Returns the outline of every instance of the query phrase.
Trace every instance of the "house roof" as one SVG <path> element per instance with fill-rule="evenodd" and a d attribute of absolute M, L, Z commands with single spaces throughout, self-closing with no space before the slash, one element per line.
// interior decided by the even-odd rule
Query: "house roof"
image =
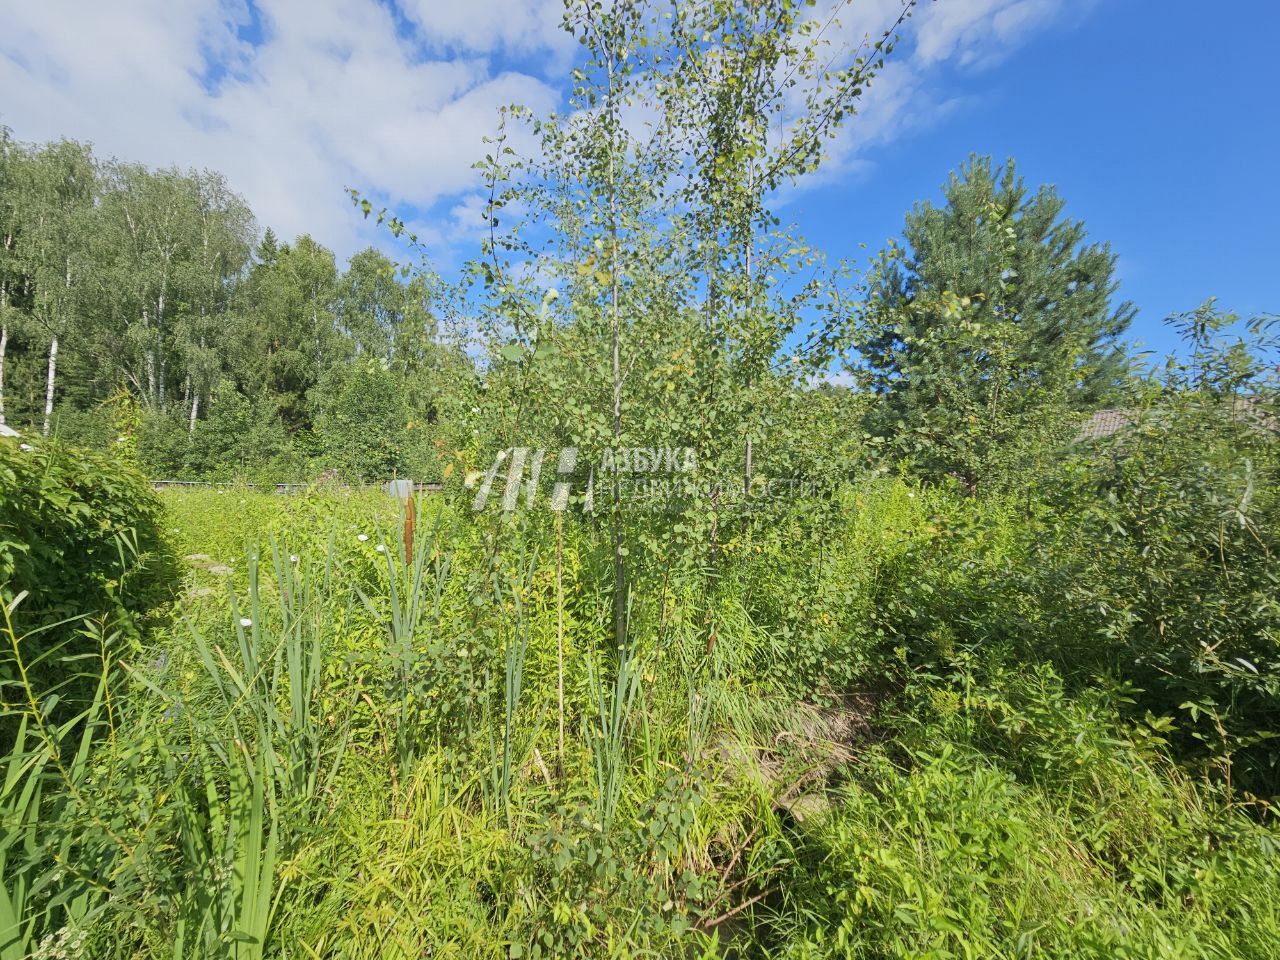
<path fill-rule="evenodd" d="M 1137 419 L 1137 415 L 1134 411 L 1115 408 L 1095 411 L 1090 416 L 1081 426 L 1076 438 L 1078 440 L 1089 440 L 1106 438 L 1135 423 Z"/>
<path fill-rule="evenodd" d="M 1076 441 L 1104 439 L 1136 424 L 1144 415 L 1141 411 L 1121 408 L 1109 408 L 1095 411 L 1082 423 L 1076 437 Z M 1237 422 L 1247 424 L 1256 428 L 1274 433 L 1279 432 L 1276 418 L 1259 398 L 1250 396 L 1231 398 L 1231 418 Z"/>

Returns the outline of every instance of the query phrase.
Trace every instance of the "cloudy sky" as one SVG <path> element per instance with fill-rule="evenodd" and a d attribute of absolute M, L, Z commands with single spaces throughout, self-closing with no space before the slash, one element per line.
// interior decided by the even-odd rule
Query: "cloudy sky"
<path fill-rule="evenodd" d="M 153 164 L 216 168 L 282 238 L 308 232 L 344 256 L 380 237 L 350 209 L 342 188 L 354 186 L 407 213 L 445 263 L 469 252 L 478 200 L 474 161 L 501 105 L 518 102 L 542 112 L 561 106 L 576 44 L 559 31 L 560 0 L 0 0 L 0 121 L 28 142 L 63 137 L 92 141 L 98 153 Z M 787 213 L 833 257 L 859 256 L 858 243 L 880 246 L 915 200 L 935 196 L 947 172 L 973 151 L 1018 157 L 1029 180 L 1058 183 L 1073 213 L 1120 250 L 1126 291 L 1143 308 L 1142 332 L 1157 335 L 1158 315 L 1191 306 L 1213 292 L 1243 309 L 1279 309 L 1274 241 L 1253 235 L 1255 221 L 1276 221 L 1277 76 L 1268 42 L 1280 26 L 1273 4 L 1257 0 L 1219 14 L 1195 0 L 926 0 L 908 28 L 905 42 L 845 136 L 819 183 L 787 201 Z M 849 38 L 893 15 L 894 0 L 855 0 Z"/>

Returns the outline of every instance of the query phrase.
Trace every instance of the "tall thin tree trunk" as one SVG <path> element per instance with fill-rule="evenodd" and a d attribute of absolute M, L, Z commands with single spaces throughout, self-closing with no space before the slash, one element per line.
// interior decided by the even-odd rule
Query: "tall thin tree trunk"
<path fill-rule="evenodd" d="M 193 434 L 197 420 L 199 408 L 199 401 L 200 393 L 199 389 L 192 389 L 189 425 L 189 434 Z"/>
<path fill-rule="evenodd" d="M 158 296 L 156 321 L 157 325 L 156 359 L 157 401 L 159 407 L 163 411 L 166 402 L 165 389 L 165 355 L 163 349 L 165 299 L 163 293 Z"/>
<path fill-rule="evenodd" d="M 59 346 L 59 337 L 55 334 L 52 338 L 49 349 L 46 386 L 45 405 L 42 434 L 47 437 L 50 433 L 56 383 L 57 357 Z M 68 292 L 68 301 L 72 284 L 72 276 L 70 258 L 65 259 L 65 287 Z"/>
<path fill-rule="evenodd" d="M 4 391 L 4 369 L 7 346 L 8 334 L 7 323 L 0 321 L 0 424 L 5 424 Z M 0 302 L 0 314 L 4 309 L 4 305 Z"/>
<path fill-rule="evenodd" d="M 56 375 L 56 362 L 59 346 L 58 336 L 54 336 L 50 345 L 47 373 L 46 392 L 43 426 L 43 435 L 47 437 L 50 431 L 54 400 Z"/>
<path fill-rule="evenodd" d="M 563 579 L 563 511 L 557 511 L 555 520 L 556 530 L 556 584 L 557 606 L 557 691 L 558 735 L 558 775 L 563 778 L 565 770 L 565 722 L 564 699 L 564 602 Z"/>
<path fill-rule="evenodd" d="M 9 281 L 0 281 L 0 424 L 5 424 L 4 389 L 4 370 L 8 338 L 7 315 L 9 300 Z M 6 250 L 11 249 L 12 237 L 6 237 L 4 245 Z"/>
<path fill-rule="evenodd" d="M 619 445 L 622 433 L 621 406 L 623 385 L 620 358 L 619 270 L 618 263 L 619 250 L 617 198 L 616 144 L 611 141 L 609 159 L 609 198 L 611 254 L 611 281 L 610 298 L 612 337 L 612 370 L 613 392 L 612 417 L 612 438 L 615 448 Z M 627 641 L 627 581 L 619 498 L 619 486 L 615 480 L 613 511 L 613 550 L 614 584 L 613 610 L 615 645 L 621 653 Z M 609 91 L 610 109 L 614 110 L 613 95 L 613 64 L 610 50 L 609 77 Z M 609 134 L 613 141 L 614 131 L 611 123 Z"/>

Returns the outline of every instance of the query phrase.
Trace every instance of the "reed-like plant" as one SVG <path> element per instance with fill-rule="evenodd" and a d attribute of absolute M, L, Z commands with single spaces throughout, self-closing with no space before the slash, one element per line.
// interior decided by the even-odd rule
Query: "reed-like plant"
<path fill-rule="evenodd" d="M 43 777 L 49 760 L 48 751 L 37 747 L 29 750 L 27 715 L 19 720 L 15 742 L 4 762 L 4 778 L 0 790 L 0 871 L 0 960 L 22 960 L 30 954 L 40 918 L 31 908 L 31 889 L 37 880 L 40 867 L 38 844 Z"/>
<path fill-rule="evenodd" d="M 236 648 L 230 652 L 210 642 L 195 623 L 187 621 L 195 648 L 222 705 L 222 720 L 232 737 L 211 740 L 222 761 L 231 763 L 230 743 L 253 744 L 262 754 L 275 782 L 275 792 L 288 804 L 311 802 L 333 783 L 347 742 L 347 726 L 332 729 L 321 714 L 319 698 L 324 649 L 334 620 L 332 602 L 335 563 L 332 539 L 320 559 L 295 560 L 273 540 L 271 544 L 275 582 L 264 584 L 257 550 L 250 550 L 247 565 L 247 593 L 244 607 L 232 590 L 229 603 Z"/>
<path fill-rule="evenodd" d="M 415 728 L 415 692 L 416 679 L 424 648 L 439 638 L 445 596 L 453 560 L 453 550 L 445 543 L 443 526 L 444 512 L 438 509 L 426 535 L 416 535 L 416 517 L 422 512 L 415 506 L 413 513 L 415 524 L 398 524 L 390 547 L 384 537 L 379 544 L 385 565 L 387 594 L 385 611 L 380 598 L 361 586 L 358 577 L 350 577 L 352 588 L 372 618 L 385 626 L 388 642 L 386 653 L 391 662 L 394 686 L 393 695 L 399 704 L 394 726 L 393 743 L 398 771 L 408 772 L 418 751 L 418 732 Z"/>
<path fill-rule="evenodd" d="M 602 828 L 608 828 L 617 813 L 624 783 L 627 757 L 627 737 L 634 705 L 644 671 L 642 657 L 630 641 L 618 648 L 612 684 L 603 679 L 599 656 L 588 659 L 588 676 L 591 693 L 595 706 L 595 726 L 587 730 L 586 739 L 590 746 L 595 789 L 592 797 L 597 819 Z"/>
<path fill-rule="evenodd" d="M 284 887 L 276 868 L 279 856 L 294 849 L 310 823 L 321 816 L 344 756 L 349 733 L 345 719 L 335 727 L 321 712 L 322 665 L 334 618 L 335 545 L 331 537 L 322 556 L 305 558 L 289 554 L 274 538 L 270 544 L 274 577 L 264 578 L 257 550 L 249 549 L 246 594 L 243 604 L 232 589 L 228 603 L 235 643 L 229 650 L 209 640 L 193 622 L 188 625 L 200 661 L 216 696 L 216 710 L 193 728 L 190 749 L 194 762 L 176 790 L 180 849 L 193 884 L 185 896 L 175 930 L 175 950 L 197 950 L 211 956 L 223 948 L 238 959 L 258 960 L 269 942 L 271 917 Z"/>
<path fill-rule="evenodd" d="M 530 729 L 522 739 L 518 722 L 530 636 L 529 614 L 526 605 L 528 592 L 532 586 L 538 560 L 537 549 L 527 550 L 523 539 L 512 570 L 504 570 L 496 561 L 491 565 L 490 580 L 494 609 L 500 612 L 500 626 L 503 643 L 503 700 L 501 706 L 501 747 L 495 744 L 491 725 L 489 731 L 493 776 L 490 792 L 497 810 L 509 819 L 513 771 L 519 766 L 536 738 L 536 731 Z"/>
<path fill-rule="evenodd" d="M 52 829 L 56 823 L 96 820 L 96 811 L 87 810 L 83 790 L 90 773 L 91 747 L 105 725 L 109 668 L 106 646 L 112 637 L 102 625 L 89 621 L 77 627 L 77 634 L 98 646 L 98 654 L 66 655 L 68 676 L 50 689 L 37 689 L 32 682 L 31 667 L 14 626 L 13 612 L 27 596 L 23 591 L 1 607 L 3 635 L 14 677 L 5 684 L 5 721 L 16 719 L 16 735 L 0 765 L 4 780 L 0 785 L 0 960 L 25 960 L 44 937 L 83 923 L 102 895 L 101 885 L 74 865 L 76 838 L 73 831 Z M 62 688 L 84 679 L 95 680 L 92 696 L 69 718 L 58 711 Z M 47 659 L 62 650 L 67 641 L 42 651 L 38 659 Z M 78 670 L 79 661 L 90 658 L 97 670 Z"/>
<path fill-rule="evenodd" d="M 182 894 L 173 933 L 173 958 L 229 956 L 239 960 L 261 960 L 267 948 L 272 916 L 284 887 L 275 870 L 280 849 L 281 819 L 274 809 L 274 779 L 265 755 L 253 756 L 247 746 L 237 741 L 223 763 L 206 751 L 201 758 L 200 776 L 184 780 L 176 791 L 178 842 L 188 882 Z M 220 793 L 221 780 L 226 779 L 226 799 Z"/>

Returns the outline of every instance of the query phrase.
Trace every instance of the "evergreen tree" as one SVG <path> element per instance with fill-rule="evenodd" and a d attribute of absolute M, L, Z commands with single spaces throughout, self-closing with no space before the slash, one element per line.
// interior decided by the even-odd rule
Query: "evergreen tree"
<path fill-rule="evenodd" d="M 277 239 L 272 228 L 268 226 L 265 230 L 261 241 L 256 252 L 257 259 L 264 264 L 273 264 L 278 256 L 279 248 Z"/>
<path fill-rule="evenodd" d="M 1064 202 L 1049 185 L 1030 193 L 1011 162 L 997 169 L 989 158 L 973 158 L 944 186 L 945 205 L 920 204 L 907 216 L 902 245 L 894 242 L 880 256 L 872 272 L 865 305 L 848 330 L 848 343 L 856 350 L 855 375 L 878 399 L 870 416 L 871 427 L 928 474 L 954 474 L 972 487 L 1008 455 L 1011 438 L 1038 438 L 1063 427 L 1072 411 L 1092 408 L 1117 393 L 1125 378 L 1127 356 L 1119 340 L 1136 311 L 1128 301 L 1113 308 L 1115 255 L 1107 244 L 1089 244 L 1084 223 L 1062 217 Z"/>

